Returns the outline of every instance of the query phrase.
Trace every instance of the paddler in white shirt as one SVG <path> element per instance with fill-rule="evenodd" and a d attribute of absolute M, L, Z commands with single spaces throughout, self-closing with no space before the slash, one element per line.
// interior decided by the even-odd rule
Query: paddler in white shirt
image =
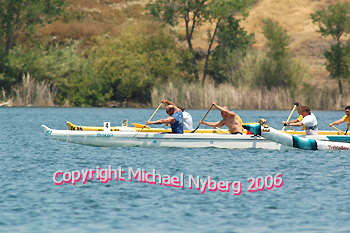
<path fill-rule="evenodd" d="M 301 114 L 303 117 L 303 119 L 299 122 L 294 122 L 284 123 L 285 126 L 305 126 L 305 131 L 306 135 L 318 135 L 318 123 L 315 115 L 313 114 L 308 106 L 302 106 L 301 109 Z"/>
<path fill-rule="evenodd" d="M 289 123 L 292 123 L 301 122 L 303 119 L 302 112 L 301 108 L 303 107 L 297 102 L 293 104 L 297 106 L 297 109 L 299 116 L 297 119 L 289 121 Z M 282 121 L 282 124 L 288 123 L 287 121 Z M 305 130 L 305 126 L 303 124 L 302 126 L 303 130 Z"/>

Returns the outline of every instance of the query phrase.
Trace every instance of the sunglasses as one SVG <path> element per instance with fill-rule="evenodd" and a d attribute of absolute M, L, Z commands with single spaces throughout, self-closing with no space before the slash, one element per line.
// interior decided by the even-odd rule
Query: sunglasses
<path fill-rule="evenodd" d="M 348 110 L 346 110 L 345 113 L 349 113 L 350 111 Z"/>

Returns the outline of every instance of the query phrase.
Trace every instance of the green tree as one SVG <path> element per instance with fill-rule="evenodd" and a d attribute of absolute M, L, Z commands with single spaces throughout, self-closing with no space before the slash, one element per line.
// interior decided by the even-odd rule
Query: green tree
<path fill-rule="evenodd" d="M 27 36 L 33 33 L 35 29 L 38 24 L 50 23 L 52 19 L 58 16 L 62 11 L 64 6 L 68 2 L 65 0 L 13 0 L 9 1 L 5 0 L 0 0 L 0 36 L 2 48 L 1 49 L 1 55 L 6 56 L 11 48 L 15 45 L 16 41 L 20 36 L 25 35 Z"/>
<path fill-rule="evenodd" d="M 8 56 L 12 48 L 16 45 L 16 41 L 20 38 L 25 38 L 33 34 L 38 25 L 46 23 L 49 23 L 63 12 L 63 8 L 68 2 L 68 0 L 0 0 L 0 73 L 4 74 L 0 78 L 0 86 L 7 86 L 11 85 L 11 81 L 7 80 L 11 74 L 8 74 Z"/>
<path fill-rule="evenodd" d="M 178 64 L 180 55 L 176 46 L 174 38 L 170 35 L 165 33 L 161 30 L 150 33 L 143 28 L 132 25 L 121 31 L 121 35 L 117 38 L 100 38 L 97 44 L 89 54 L 91 61 L 91 66 L 95 77 L 99 81 L 101 88 L 104 88 L 101 93 L 110 93 L 111 100 L 121 101 L 128 100 L 135 100 L 142 103 L 148 103 L 151 99 L 151 92 L 155 82 L 165 82 L 169 79 L 175 80 L 179 75 L 180 71 Z"/>
<path fill-rule="evenodd" d="M 241 20 L 237 19 L 230 15 L 226 20 L 221 21 L 218 27 L 217 37 L 216 41 L 217 45 L 212 54 L 212 58 L 209 66 L 208 73 L 212 76 L 216 83 L 221 83 L 227 81 L 231 75 L 232 71 L 231 67 L 234 66 L 237 71 L 239 68 L 239 60 L 243 59 L 246 54 L 248 49 L 255 43 L 255 39 L 254 34 L 248 34 L 239 24 Z M 237 80 L 229 80 L 237 87 Z"/>
<path fill-rule="evenodd" d="M 312 14 L 311 15 L 312 20 L 319 28 L 318 32 L 320 32 L 322 36 L 332 36 L 333 40 L 333 44 L 330 46 L 330 50 L 325 51 L 325 56 L 328 61 L 326 68 L 330 73 L 331 78 L 336 79 L 338 82 L 339 91 L 341 95 L 343 94 L 342 85 L 342 80 L 346 80 L 350 77 L 349 64 L 349 48 L 350 50 L 349 40 L 345 43 L 341 43 L 341 38 L 346 35 L 350 33 L 350 7 L 349 3 L 338 3 L 335 5 L 331 5 L 327 8 L 319 10 Z"/>
<path fill-rule="evenodd" d="M 257 82 L 261 85 L 265 86 L 269 89 L 276 87 L 289 87 L 294 88 L 296 85 L 299 76 L 298 72 L 300 68 L 298 64 L 294 64 L 291 55 L 288 50 L 288 47 L 291 40 L 287 33 L 287 31 L 276 22 L 270 19 L 263 19 L 263 32 L 264 36 L 268 39 L 267 45 L 268 51 L 267 51 L 265 59 L 261 62 L 260 73 L 257 77 Z"/>
<path fill-rule="evenodd" d="M 199 81 L 199 74 L 197 64 L 197 60 L 193 46 L 192 39 L 193 41 L 193 35 L 196 29 L 201 26 L 203 22 L 209 22 L 215 25 L 213 32 L 209 33 L 211 37 L 208 42 L 208 48 L 205 60 L 202 83 L 204 83 L 206 77 L 209 58 L 213 49 L 212 48 L 220 23 L 231 15 L 246 11 L 255 1 L 253 0 L 215 0 L 211 1 L 203 0 L 152 0 L 145 6 L 155 18 L 169 25 L 174 26 L 178 24 L 181 19 L 185 22 L 186 38 L 188 48 L 192 54 L 192 63 L 195 79 L 195 81 Z"/>

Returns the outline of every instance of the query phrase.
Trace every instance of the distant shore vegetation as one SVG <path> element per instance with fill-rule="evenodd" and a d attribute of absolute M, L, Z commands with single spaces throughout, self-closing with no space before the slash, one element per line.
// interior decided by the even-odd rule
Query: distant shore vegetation
<path fill-rule="evenodd" d="M 350 45 L 348 38 L 350 19 L 350 8 L 348 3 L 342 2 L 327 6 L 319 6 L 307 19 L 315 26 L 315 33 L 326 43 L 318 53 L 323 62 L 323 68 L 328 74 L 327 81 L 318 82 L 321 66 L 310 66 L 310 61 L 305 62 L 305 57 L 300 56 L 300 50 L 291 49 L 294 38 L 282 24 L 273 18 L 261 17 L 261 32 L 266 43 L 264 47 L 255 46 L 257 42 L 256 33 L 247 31 L 242 25 L 246 25 L 249 14 L 256 6 L 256 1 L 251 0 L 241 1 L 229 0 L 224 2 L 215 0 L 206 5 L 203 1 L 178 0 L 174 5 L 166 4 L 165 0 L 141 2 L 109 0 L 105 1 L 51 0 L 49 5 L 45 0 L 20 0 L 16 2 L 6 0 L 0 10 L 0 104 L 7 101 L 9 106 L 39 106 L 106 107 L 110 106 L 125 107 L 156 107 L 162 99 L 168 99 L 180 106 L 188 108 L 207 109 L 213 101 L 235 109 L 290 109 L 295 101 L 319 110 L 340 110 L 350 103 L 349 81 L 350 71 Z M 206 36 L 199 41 L 198 34 L 206 27 Z"/>

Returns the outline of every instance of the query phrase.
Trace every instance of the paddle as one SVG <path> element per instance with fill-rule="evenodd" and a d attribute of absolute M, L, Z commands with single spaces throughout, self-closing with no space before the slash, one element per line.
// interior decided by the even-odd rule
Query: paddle
<path fill-rule="evenodd" d="M 211 105 L 211 106 L 201 121 L 205 121 L 204 120 L 213 107 L 215 105 Z M 200 123 L 199 125 L 190 133 L 194 133 L 200 126 Z"/>
<path fill-rule="evenodd" d="M 349 125 L 347 125 L 347 127 L 346 131 L 344 135 L 347 135 L 347 133 L 349 129 Z"/>
<path fill-rule="evenodd" d="M 293 131 L 295 131 L 292 127 L 288 125 L 289 128 Z"/>
<path fill-rule="evenodd" d="M 131 124 L 137 128 L 140 128 L 145 127 L 146 129 L 150 129 L 150 127 L 146 125 L 142 124 L 134 123 Z"/>
<path fill-rule="evenodd" d="M 294 111 L 297 106 L 296 104 L 295 104 L 286 122 L 290 122 L 289 121 Z M 283 132 L 284 130 L 286 126 L 285 125 L 282 129 Z"/>
<path fill-rule="evenodd" d="M 162 104 L 162 101 L 157 108 L 149 119 L 148 121 L 152 121 L 151 120 L 156 113 L 158 111 Z M 141 130 L 136 133 L 133 137 L 134 137 L 146 127 L 148 126 L 146 125 L 144 125 Z"/>
<path fill-rule="evenodd" d="M 333 126 L 331 126 L 331 127 L 344 134 L 345 132 Z"/>
<path fill-rule="evenodd" d="M 215 127 L 215 129 L 219 130 L 225 133 L 226 134 L 231 134 L 226 131 L 218 127 Z"/>
<path fill-rule="evenodd" d="M 148 121 L 152 121 L 151 120 L 156 113 L 158 111 L 162 104 L 162 101 L 157 108 L 149 119 Z M 138 132 L 140 132 L 148 125 L 144 125 L 143 128 Z"/>

